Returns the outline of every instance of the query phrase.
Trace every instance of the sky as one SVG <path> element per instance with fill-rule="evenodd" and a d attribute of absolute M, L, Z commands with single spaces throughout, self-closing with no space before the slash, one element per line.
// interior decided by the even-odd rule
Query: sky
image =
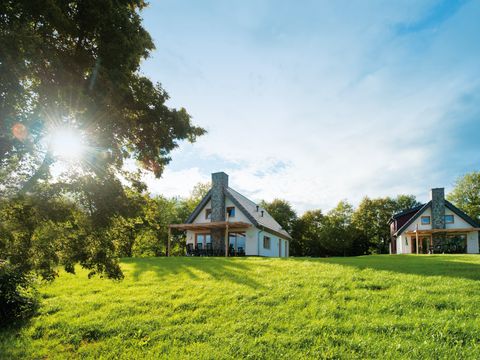
<path fill-rule="evenodd" d="M 231 187 L 254 200 L 281 198 L 289 201 L 299 213 L 312 209 L 330 210 L 342 199 L 357 205 L 364 196 L 374 197 L 413 194 L 421 201 L 428 200 L 430 187 L 443 187 L 450 191 L 461 174 L 480 169 L 480 1 L 299 1 L 151 0 L 150 6 L 142 12 L 145 27 L 155 41 L 156 49 L 142 65 L 141 72 L 162 85 L 170 95 L 169 107 L 186 107 L 194 124 L 205 128 L 209 132 L 192 145 L 185 141 L 171 154 L 172 158 L 161 179 L 145 178 L 151 192 L 168 196 L 187 196 L 196 183 L 209 181 L 212 172 L 223 171 L 229 174 Z"/>

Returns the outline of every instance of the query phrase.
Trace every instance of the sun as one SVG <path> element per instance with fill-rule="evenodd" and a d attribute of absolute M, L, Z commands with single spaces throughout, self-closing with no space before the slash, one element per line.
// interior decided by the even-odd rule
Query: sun
<path fill-rule="evenodd" d="M 57 129 L 52 132 L 50 139 L 50 144 L 52 152 L 55 157 L 65 161 L 73 161 L 80 160 L 84 154 L 86 147 L 81 135 L 78 130 L 70 129 Z"/>

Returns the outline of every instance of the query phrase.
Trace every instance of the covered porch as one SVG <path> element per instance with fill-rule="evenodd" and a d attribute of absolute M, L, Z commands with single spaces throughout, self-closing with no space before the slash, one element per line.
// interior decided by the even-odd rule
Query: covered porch
<path fill-rule="evenodd" d="M 169 240 L 171 235 L 171 229 L 181 230 L 193 233 L 193 241 L 187 238 L 186 256 L 245 256 L 246 230 L 251 227 L 251 224 L 244 222 L 218 221 L 220 222 L 193 223 L 179 224 L 173 224 L 169 225 Z"/>
<path fill-rule="evenodd" d="M 476 241 L 478 250 L 478 232 L 480 228 L 458 228 L 456 229 L 438 229 L 420 230 L 418 229 L 404 233 L 411 239 L 411 253 L 415 254 L 432 254 L 453 253 L 451 254 L 470 253 L 469 249 Z"/>

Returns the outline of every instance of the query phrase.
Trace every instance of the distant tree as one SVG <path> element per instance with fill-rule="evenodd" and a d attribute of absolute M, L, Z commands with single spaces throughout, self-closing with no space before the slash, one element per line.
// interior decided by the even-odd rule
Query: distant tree
<path fill-rule="evenodd" d="M 467 213 L 471 217 L 477 221 L 480 221 L 480 171 L 474 171 L 457 179 L 453 191 L 447 195 L 447 199 L 451 201 L 455 205 Z"/>
<path fill-rule="evenodd" d="M 323 243 L 322 245 L 321 231 L 324 224 L 325 218 L 321 210 L 311 210 L 305 212 L 298 220 L 296 225 L 295 232 L 294 241 L 291 245 L 291 254 L 298 256 L 325 256 L 326 249 Z"/>
<path fill-rule="evenodd" d="M 200 202 L 205 196 L 211 188 L 211 182 L 207 182 L 205 183 L 198 183 L 195 185 L 187 198 L 179 199 L 180 211 L 182 215 L 180 222 L 184 222 L 188 217 L 194 210 Z"/>
<path fill-rule="evenodd" d="M 357 244 L 367 241 L 371 252 L 375 252 L 384 253 L 388 252 L 388 245 L 390 241 L 390 229 L 388 224 L 390 219 L 394 213 L 419 205 L 416 199 L 413 195 L 400 195 L 393 199 L 389 197 L 372 199 L 365 197 L 360 203 L 353 215 L 353 225 L 361 232 L 357 234 L 362 241 L 357 242 Z M 365 248 L 368 244 L 363 244 L 361 248 Z"/>
<path fill-rule="evenodd" d="M 327 213 L 326 220 L 322 228 L 321 235 L 323 245 L 326 249 L 327 255 L 332 256 L 344 256 L 351 255 L 353 242 L 355 233 L 352 223 L 352 216 L 354 212 L 352 205 L 345 201 L 340 201 L 336 207 Z"/>
<path fill-rule="evenodd" d="M 395 198 L 393 200 L 395 204 L 395 212 L 399 212 L 408 209 L 413 208 L 421 204 L 419 203 L 414 195 L 407 195 L 401 194 L 403 195 L 399 195 Z"/>

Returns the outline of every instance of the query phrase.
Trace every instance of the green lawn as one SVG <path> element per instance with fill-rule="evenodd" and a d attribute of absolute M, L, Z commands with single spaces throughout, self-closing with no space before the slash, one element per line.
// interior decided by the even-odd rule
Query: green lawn
<path fill-rule="evenodd" d="M 352 258 L 313 259 L 219 258 L 179 258 L 125 259 L 122 264 L 126 277 L 121 283 L 98 278 L 88 279 L 83 270 L 75 276 L 63 273 L 54 283 L 41 287 L 42 305 L 38 316 L 21 328 L 0 330 L 0 358 L 17 358 L 144 358 L 272 358 L 298 359 L 303 358 L 480 358 L 480 256 L 375 256 Z"/>

